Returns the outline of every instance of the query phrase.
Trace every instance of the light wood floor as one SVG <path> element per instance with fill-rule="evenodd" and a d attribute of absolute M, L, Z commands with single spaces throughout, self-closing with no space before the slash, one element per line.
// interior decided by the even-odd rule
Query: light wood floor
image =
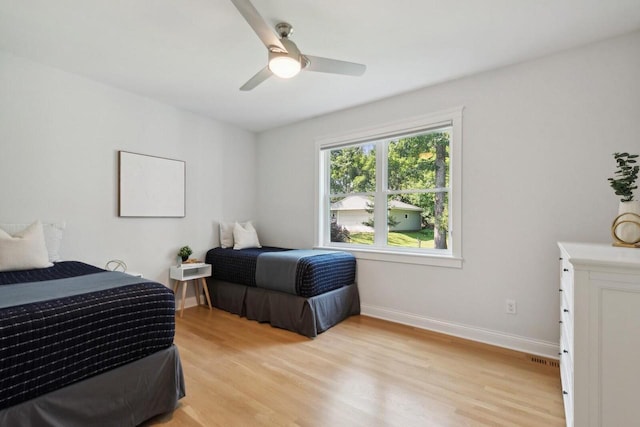
<path fill-rule="evenodd" d="M 216 309 L 211 311 L 201 306 L 184 310 L 184 318 L 176 317 L 176 340 L 181 356 L 186 382 L 186 395 L 173 413 L 152 419 L 146 426 L 438 426 L 563 426 L 564 422 L 559 370 L 533 363 L 523 354 L 467 341 L 363 316 L 353 316 L 312 340 L 293 333 L 248 320 Z"/>

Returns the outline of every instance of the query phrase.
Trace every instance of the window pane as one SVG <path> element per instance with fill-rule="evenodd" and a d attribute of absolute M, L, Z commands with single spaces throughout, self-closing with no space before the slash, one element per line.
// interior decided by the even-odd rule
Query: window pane
<path fill-rule="evenodd" d="M 357 146 L 353 146 L 330 150 L 330 194 L 341 194 L 371 192 L 375 191 L 376 187 L 375 165 L 375 145 L 371 143 Z"/>
<path fill-rule="evenodd" d="M 448 192 L 438 192 L 436 193 L 427 193 L 395 195 L 389 196 L 387 201 L 388 217 L 388 230 L 387 244 L 390 246 L 435 249 L 447 249 L 448 239 Z"/>
<path fill-rule="evenodd" d="M 331 197 L 330 221 L 331 237 L 331 242 L 340 242 L 371 245 L 374 241 L 373 218 L 374 216 L 372 198 L 365 196 L 350 196 L 346 197 Z"/>
<path fill-rule="evenodd" d="M 449 184 L 449 162 L 450 128 L 445 128 L 423 134 L 395 139 L 388 143 L 388 189 L 392 191 L 399 190 L 411 190 L 441 188 L 446 188 Z"/>

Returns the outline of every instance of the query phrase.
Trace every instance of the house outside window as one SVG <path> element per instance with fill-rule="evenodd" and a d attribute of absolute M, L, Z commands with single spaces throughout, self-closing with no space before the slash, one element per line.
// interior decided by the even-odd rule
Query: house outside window
<path fill-rule="evenodd" d="M 462 108 L 430 115 L 414 118 L 344 135 L 319 139 L 317 143 L 318 173 L 317 246 L 350 250 L 364 258 L 397 260 L 395 261 L 461 267 L 460 209 Z"/>

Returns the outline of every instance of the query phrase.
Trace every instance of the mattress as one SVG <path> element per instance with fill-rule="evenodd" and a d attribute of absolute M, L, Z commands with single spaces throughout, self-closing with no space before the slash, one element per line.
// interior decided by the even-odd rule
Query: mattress
<path fill-rule="evenodd" d="M 173 292 L 161 284 L 138 279 L 132 284 L 131 276 L 123 275 L 127 284 L 106 289 L 25 303 L 0 309 L 0 409 L 12 406 L 145 357 L 172 345 L 175 331 L 175 305 Z M 7 290 L 22 286 L 25 282 L 36 283 L 40 286 L 56 286 L 65 279 L 83 276 L 88 280 L 105 270 L 82 263 L 68 261 L 56 263 L 51 268 L 0 273 L 0 286 Z"/>
<path fill-rule="evenodd" d="M 355 283 L 356 262 L 354 257 L 349 253 L 337 251 L 329 253 L 319 251 L 313 256 L 302 256 L 297 263 L 293 285 L 290 293 L 306 298 L 310 298 Z M 267 247 L 236 250 L 229 248 L 218 248 L 208 250 L 205 261 L 213 266 L 213 279 L 240 284 L 251 287 L 256 287 L 256 273 L 258 265 L 258 259 L 262 254 L 289 251 L 293 250 L 283 248 Z M 283 291 L 281 288 L 271 290 Z"/>

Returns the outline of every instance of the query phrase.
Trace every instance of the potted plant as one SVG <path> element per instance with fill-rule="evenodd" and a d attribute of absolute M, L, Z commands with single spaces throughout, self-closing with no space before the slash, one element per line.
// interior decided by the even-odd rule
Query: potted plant
<path fill-rule="evenodd" d="M 634 199 L 634 191 L 638 188 L 636 184 L 640 170 L 640 166 L 636 165 L 639 155 L 624 152 L 622 153 L 613 153 L 618 167 L 613 178 L 608 178 L 609 183 L 614 190 L 616 195 L 621 196 L 618 212 L 618 214 L 612 226 L 612 234 L 614 238 L 614 245 L 625 246 L 637 246 L 640 241 L 640 201 Z"/>
<path fill-rule="evenodd" d="M 611 186 L 614 190 L 616 195 L 622 196 L 621 202 L 628 202 L 633 201 L 633 190 L 637 189 L 636 182 L 640 168 L 638 165 L 633 166 L 633 164 L 637 163 L 636 159 L 639 155 L 631 155 L 625 152 L 626 153 L 613 153 L 619 169 L 615 172 L 616 178 L 607 178 Z"/>
<path fill-rule="evenodd" d="M 189 246 L 184 246 L 179 250 L 178 254 L 179 258 L 180 256 L 183 262 L 188 260 L 189 257 L 193 252 Z"/>

